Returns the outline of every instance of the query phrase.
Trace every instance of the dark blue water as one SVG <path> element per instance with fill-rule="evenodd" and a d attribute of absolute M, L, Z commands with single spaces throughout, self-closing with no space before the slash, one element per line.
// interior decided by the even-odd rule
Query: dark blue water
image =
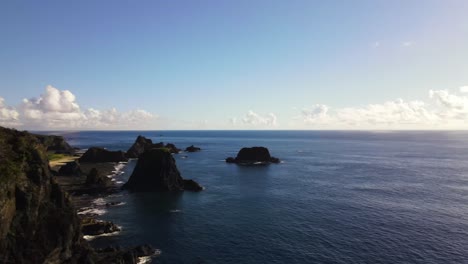
<path fill-rule="evenodd" d="M 205 187 L 205 191 L 199 193 L 161 194 L 130 194 L 123 192 L 119 196 L 107 198 L 126 202 L 124 206 L 110 208 L 103 217 L 124 227 L 119 236 L 99 238 L 92 242 L 96 245 L 112 244 L 129 245 L 149 243 L 162 250 L 162 254 L 154 261 L 160 263 L 468 263 L 468 132 L 354 132 L 318 131 L 162 131 L 156 132 L 83 132 L 64 134 L 73 145 L 84 148 L 94 145 L 126 150 L 140 133 L 156 141 L 172 142 L 182 149 L 193 144 L 202 148 L 202 152 L 174 155 L 183 177 L 194 179 Z M 272 155 L 282 159 L 284 163 L 262 167 L 241 167 L 223 162 L 224 158 L 235 155 L 242 146 L 264 146 L 269 148 Z M 136 163 L 132 160 L 123 171 L 122 179 L 127 179 Z"/>

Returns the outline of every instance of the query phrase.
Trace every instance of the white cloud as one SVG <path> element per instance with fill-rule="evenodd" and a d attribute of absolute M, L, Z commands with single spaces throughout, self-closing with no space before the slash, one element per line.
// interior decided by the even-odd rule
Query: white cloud
<path fill-rule="evenodd" d="M 21 128 L 32 129 L 137 129 L 150 128 L 157 116 L 144 110 L 139 109 L 126 112 L 120 112 L 115 108 L 103 110 L 99 110 L 92 108 L 82 110 L 77 102 L 74 94 L 67 90 L 60 90 L 50 85 L 46 87 L 45 93 L 36 98 L 24 99 L 17 110 L 9 110 L 17 113 L 10 113 L 10 116 L 20 120 L 22 124 Z M 0 112 L 3 117 L 3 102 L 3 98 L 0 103 Z"/>
<path fill-rule="evenodd" d="M 424 102 L 420 101 L 412 101 L 406 102 L 401 99 L 396 99 L 398 100 L 385 102 L 381 104 L 373 104 L 363 107 L 354 107 L 339 109 L 336 112 L 336 116 L 339 121 L 351 125 L 378 126 L 382 125 L 389 126 L 396 126 L 408 124 L 430 123 L 435 121 L 435 116 L 426 110 Z"/>
<path fill-rule="evenodd" d="M 19 114 L 16 110 L 11 107 L 8 107 L 5 103 L 4 98 L 0 97 L 0 125 L 5 126 L 9 126 L 18 125 L 19 123 Z"/>
<path fill-rule="evenodd" d="M 267 114 L 268 115 L 263 116 L 254 112 L 250 109 L 247 114 L 241 119 L 244 124 L 256 126 L 271 127 L 277 126 L 277 118 L 275 114 L 271 113 Z"/>
<path fill-rule="evenodd" d="M 468 98 L 465 96 L 460 96 L 452 94 L 449 91 L 445 90 L 434 91 L 430 90 L 429 92 L 430 98 L 435 100 L 438 104 L 442 105 L 449 109 L 463 111 L 467 109 L 468 103 Z"/>
<path fill-rule="evenodd" d="M 468 86 L 463 86 L 459 88 L 459 89 L 461 93 L 468 93 Z"/>
<path fill-rule="evenodd" d="M 462 94 L 457 94 L 444 90 L 431 91 L 429 93 L 429 101 L 425 102 L 420 100 L 406 101 L 399 99 L 378 104 L 371 104 L 361 107 L 349 107 L 332 109 L 325 105 L 316 105 L 309 109 L 302 109 L 301 114 L 302 120 L 306 127 L 335 128 L 340 129 L 354 128 L 361 129 L 438 129 L 442 128 L 447 129 L 464 129 L 468 128 L 468 97 Z M 463 87 L 459 90 L 464 93 L 468 90 L 468 88 Z"/>

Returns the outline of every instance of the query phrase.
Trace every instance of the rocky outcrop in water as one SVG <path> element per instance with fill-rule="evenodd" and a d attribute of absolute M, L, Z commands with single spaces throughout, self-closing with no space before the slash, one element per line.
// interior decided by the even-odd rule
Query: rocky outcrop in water
<path fill-rule="evenodd" d="M 264 147 L 253 147 L 249 148 L 243 148 L 240 150 L 235 158 L 231 157 L 227 158 L 226 162 L 230 163 L 234 163 L 242 165 L 263 165 L 271 163 L 279 163 L 280 161 L 279 159 L 271 156 L 269 150 Z"/>
<path fill-rule="evenodd" d="M 175 160 L 167 149 L 155 148 L 144 152 L 139 158 L 135 168 L 127 183 L 122 187 L 131 191 L 151 192 L 154 191 L 158 192 L 171 191 L 194 190 L 202 190 L 195 186 L 196 182 L 187 182 L 187 187 L 186 189 L 184 180 L 181 176 L 179 171 L 177 168 Z"/>
<path fill-rule="evenodd" d="M 139 135 L 136 140 L 134 144 L 127 150 L 126 154 L 128 158 L 138 158 L 146 149 L 150 148 L 153 144 L 152 140 Z"/>
<path fill-rule="evenodd" d="M 137 158 L 143 153 L 148 150 L 155 148 L 165 148 L 171 153 L 178 153 L 181 151 L 175 145 L 171 143 L 165 144 L 162 142 L 154 144 L 151 139 L 146 138 L 143 136 L 139 135 L 134 143 L 128 150 L 125 155 L 129 158 Z"/>
<path fill-rule="evenodd" d="M 41 144 L 45 146 L 47 151 L 59 154 L 63 154 L 74 155 L 76 151 L 75 148 L 71 147 L 65 140 L 62 136 L 48 135 L 32 135 L 35 137 L 39 140 Z"/>
<path fill-rule="evenodd" d="M 79 158 L 79 162 L 91 162 L 95 163 L 104 162 L 117 162 L 126 161 L 128 160 L 124 152 L 120 151 L 110 151 L 103 148 L 97 147 L 91 147 Z"/>
<path fill-rule="evenodd" d="M 183 186 L 184 190 L 193 191 L 202 191 L 203 189 L 203 187 L 193 180 L 191 179 L 184 179 L 183 182 L 184 185 Z"/>
<path fill-rule="evenodd" d="M 106 188 L 110 187 L 112 183 L 110 179 L 108 177 L 101 174 L 99 172 L 96 168 L 92 168 L 88 174 L 86 180 L 85 185 L 89 187 L 102 188 Z"/>
<path fill-rule="evenodd" d="M 148 245 L 144 245 L 131 248 L 109 247 L 102 249 L 98 249 L 97 251 L 100 257 L 100 263 L 137 263 L 135 260 L 141 257 L 157 255 L 159 253 L 152 246 Z"/>
<path fill-rule="evenodd" d="M 80 166 L 78 162 L 76 161 L 71 161 L 73 162 L 69 162 L 61 166 L 58 172 L 58 175 L 63 176 L 74 176 L 78 177 L 82 175 L 82 171 Z"/>
<path fill-rule="evenodd" d="M 86 218 L 81 220 L 82 227 L 82 231 L 83 235 L 97 236 L 98 235 L 107 234 L 116 232 L 120 231 L 120 228 L 112 222 L 108 221 L 97 220 L 93 218 Z"/>
<path fill-rule="evenodd" d="M 76 213 L 68 194 L 64 192 L 51 176 L 45 147 L 36 136 L 28 133 L 0 127 L 0 263 L 67 263 L 74 264 L 109 263 L 132 264 L 137 263 L 139 257 L 154 254 L 155 250 L 149 246 L 143 246 L 132 248 L 113 248 L 105 252 L 101 250 L 96 251 L 83 239 L 80 220 Z M 106 224 L 101 226 L 90 227 L 90 233 L 98 234 L 102 231 L 108 232 L 116 229 L 115 225 Z"/>
<path fill-rule="evenodd" d="M 201 151 L 201 148 L 197 147 L 196 147 L 193 145 L 190 146 L 185 149 L 186 152 L 196 152 Z"/>
<path fill-rule="evenodd" d="M 0 263 L 61 263 L 67 261 L 73 263 L 81 262 L 88 263 L 93 252 L 82 238 L 79 219 L 67 195 L 52 178 L 49 170 L 46 149 L 36 137 L 26 132 L 21 132 L 0 127 L 0 259 Z"/>

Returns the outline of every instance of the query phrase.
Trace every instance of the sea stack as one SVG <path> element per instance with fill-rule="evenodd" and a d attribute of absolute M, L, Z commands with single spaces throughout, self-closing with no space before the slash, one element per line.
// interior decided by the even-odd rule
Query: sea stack
<path fill-rule="evenodd" d="M 120 151 L 110 151 L 103 148 L 97 147 L 92 147 L 87 150 L 79 160 L 81 162 L 91 162 L 95 163 L 102 162 L 117 162 L 126 161 L 128 160 L 124 152 Z"/>
<path fill-rule="evenodd" d="M 201 150 L 201 148 L 197 147 L 196 147 L 193 145 L 190 146 L 185 149 L 186 152 L 197 152 Z"/>
<path fill-rule="evenodd" d="M 271 163 L 279 163 L 280 161 L 279 159 L 271 156 L 269 150 L 264 147 L 251 147 L 249 148 L 245 147 L 240 150 L 235 158 L 231 157 L 226 158 L 226 163 L 234 163 L 242 165 L 265 165 Z"/>
<path fill-rule="evenodd" d="M 168 149 L 162 148 L 154 148 L 144 152 L 144 153 L 140 155 L 135 168 L 127 183 L 122 187 L 126 190 L 140 192 L 154 192 L 177 191 L 187 190 L 194 191 L 200 191 L 203 189 L 197 182 L 190 180 L 184 180 L 181 176 L 179 171 L 177 168 L 175 160 Z"/>
<path fill-rule="evenodd" d="M 126 157 L 129 158 L 139 158 L 140 155 L 146 151 L 151 149 L 154 148 L 164 148 L 168 149 L 170 153 L 174 153 L 175 154 L 180 152 L 180 148 L 179 150 L 174 144 L 169 143 L 165 145 L 163 142 L 157 143 L 156 144 L 152 142 L 152 140 L 140 135 L 139 135 L 132 146 L 130 147 L 126 153 Z"/>

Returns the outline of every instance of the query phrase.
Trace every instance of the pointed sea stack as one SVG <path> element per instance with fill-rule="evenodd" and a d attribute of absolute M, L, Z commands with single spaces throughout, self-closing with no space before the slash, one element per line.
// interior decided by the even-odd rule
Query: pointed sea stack
<path fill-rule="evenodd" d="M 174 159 L 168 149 L 164 148 L 154 148 L 144 152 L 144 153 L 140 155 L 135 168 L 127 183 L 122 187 L 126 190 L 140 192 L 154 192 L 177 191 L 187 190 L 194 191 L 199 191 L 203 188 L 194 181 L 184 180 L 181 176 Z"/>
<path fill-rule="evenodd" d="M 280 161 L 279 159 L 271 156 L 269 150 L 264 147 L 252 147 L 250 148 L 242 148 L 237 154 L 236 158 L 230 157 L 226 158 L 226 163 L 235 163 L 241 165 L 265 165 L 271 163 L 279 163 Z"/>
<path fill-rule="evenodd" d="M 143 136 L 139 135 L 134 143 L 128 150 L 126 153 L 126 157 L 129 158 L 139 158 L 140 155 L 146 151 L 155 148 L 166 148 L 168 149 L 170 153 L 178 153 L 181 151 L 173 144 L 169 143 L 165 145 L 163 142 L 157 143 L 153 143 L 151 139 L 146 138 Z"/>
<path fill-rule="evenodd" d="M 134 144 L 130 147 L 126 153 L 127 157 L 130 158 L 137 158 L 147 149 L 153 145 L 153 143 L 151 139 L 148 139 L 140 135 L 139 135 L 136 140 Z"/>

